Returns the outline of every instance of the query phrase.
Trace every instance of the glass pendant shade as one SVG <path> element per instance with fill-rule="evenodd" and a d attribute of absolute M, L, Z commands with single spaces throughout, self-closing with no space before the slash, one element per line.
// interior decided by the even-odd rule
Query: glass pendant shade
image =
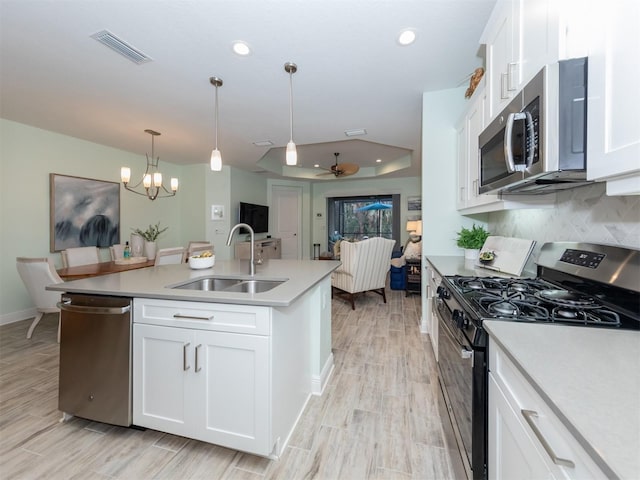
<path fill-rule="evenodd" d="M 222 169 L 222 160 L 220 152 L 217 148 L 212 150 L 210 161 L 210 167 L 212 171 L 221 171 Z"/>
<path fill-rule="evenodd" d="M 212 171 L 222 171 L 222 159 L 221 154 L 218 148 L 218 88 L 223 85 L 223 80 L 215 76 L 210 78 L 210 82 L 215 88 L 215 103 L 214 107 L 215 113 L 215 147 L 212 151 L 210 159 L 210 167 Z"/>
<path fill-rule="evenodd" d="M 289 74 L 289 106 L 290 128 L 290 140 L 287 145 L 285 159 L 287 166 L 295 166 L 297 163 L 297 153 L 296 146 L 293 140 L 293 105 L 292 82 L 292 76 L 297 70 L 297 64 L 288 61 L 284 66 L 285 71 Z"/>
<path fill-rule="evenodd" d="M 297 152 L 295 143 L 293 141 L 289 141 L 287 145 L 286 150 L 286 165 L 293 166 L 297 165 Z"/>

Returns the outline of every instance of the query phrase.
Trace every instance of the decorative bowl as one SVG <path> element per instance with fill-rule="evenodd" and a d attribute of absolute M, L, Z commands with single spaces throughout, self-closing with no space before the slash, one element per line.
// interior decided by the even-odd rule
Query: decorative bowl
<path fill-rule="evenodd" d="M 490 251 L 485 251 L 480 254 L 478 258 L 481 264 L 488 264 L 494 261 L 495 259 L 495 253 Z"/>
<path fill-rule="evenodd" d="M 204 269 L 213 267 L 215 263 L 215 255 L 208 257 L 198 257 L 192 256 L 188 258 L 188 263 L 191 269 Z"/>

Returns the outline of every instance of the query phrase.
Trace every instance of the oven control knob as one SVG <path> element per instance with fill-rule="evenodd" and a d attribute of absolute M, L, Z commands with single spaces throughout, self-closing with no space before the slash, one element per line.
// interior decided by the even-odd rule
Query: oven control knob
<path fill-rule="evenodd" d="M 437 295 L 441 298 L 447 299 L 451 297 L 450 296 L 449 292 L 446 288 L 442 286 L 438 286 L 436 291 Z"/>
<path fill-rule="evenodd" d="M 462 329 L 466 326 L 467 322 L 466 320 L 463 312 L 459 310 L 455 309 L 452 313 L 452 319 L 456 324 L 457 328 Z"/>

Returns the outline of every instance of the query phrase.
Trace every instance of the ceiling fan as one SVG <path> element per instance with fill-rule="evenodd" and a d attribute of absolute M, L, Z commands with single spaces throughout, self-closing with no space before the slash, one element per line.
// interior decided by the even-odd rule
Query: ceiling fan
<path fill-rule="evenodd" d="M 339 153 L 334 153 L 335 159 L 335 164 L 330 167 L 326 173 L 317 174 L 318 176 L 323 175 L 327 175 L 332 174 L 336 177 L 343 177 L 353 175 L 359 171 L 359 166 L 355 164 L 351 163 L 345 163 L 339 164 L 338 159 Z"/>

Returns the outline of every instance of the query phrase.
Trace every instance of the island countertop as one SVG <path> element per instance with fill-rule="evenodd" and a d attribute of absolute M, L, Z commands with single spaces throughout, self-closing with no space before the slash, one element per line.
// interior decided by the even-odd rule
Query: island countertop
<path fill-rule="evenodd" d="M 48 290 L 96 295 L 107 295 L 143 298 L 155 298 L 175 300 L 270 306 L 288 306 L 312 287 L 341 265 L 340 261 L 292 260 L 269 259 L 260 265 L 256 265 L 256 274 L 253 278 L 248 275 L 249 267 L 247 260 L 237 260 L 217 261 L 213 267 L 208 269 L 194 270 L 186 264 L 165 265 L 71 281 L 47 286 Z M 189 281 L 212 276 L 262 280 L 287 280 L 269 291 L 259 293 L 248 293 L 217 291 L 206 291 L 171 288 Z"/>

